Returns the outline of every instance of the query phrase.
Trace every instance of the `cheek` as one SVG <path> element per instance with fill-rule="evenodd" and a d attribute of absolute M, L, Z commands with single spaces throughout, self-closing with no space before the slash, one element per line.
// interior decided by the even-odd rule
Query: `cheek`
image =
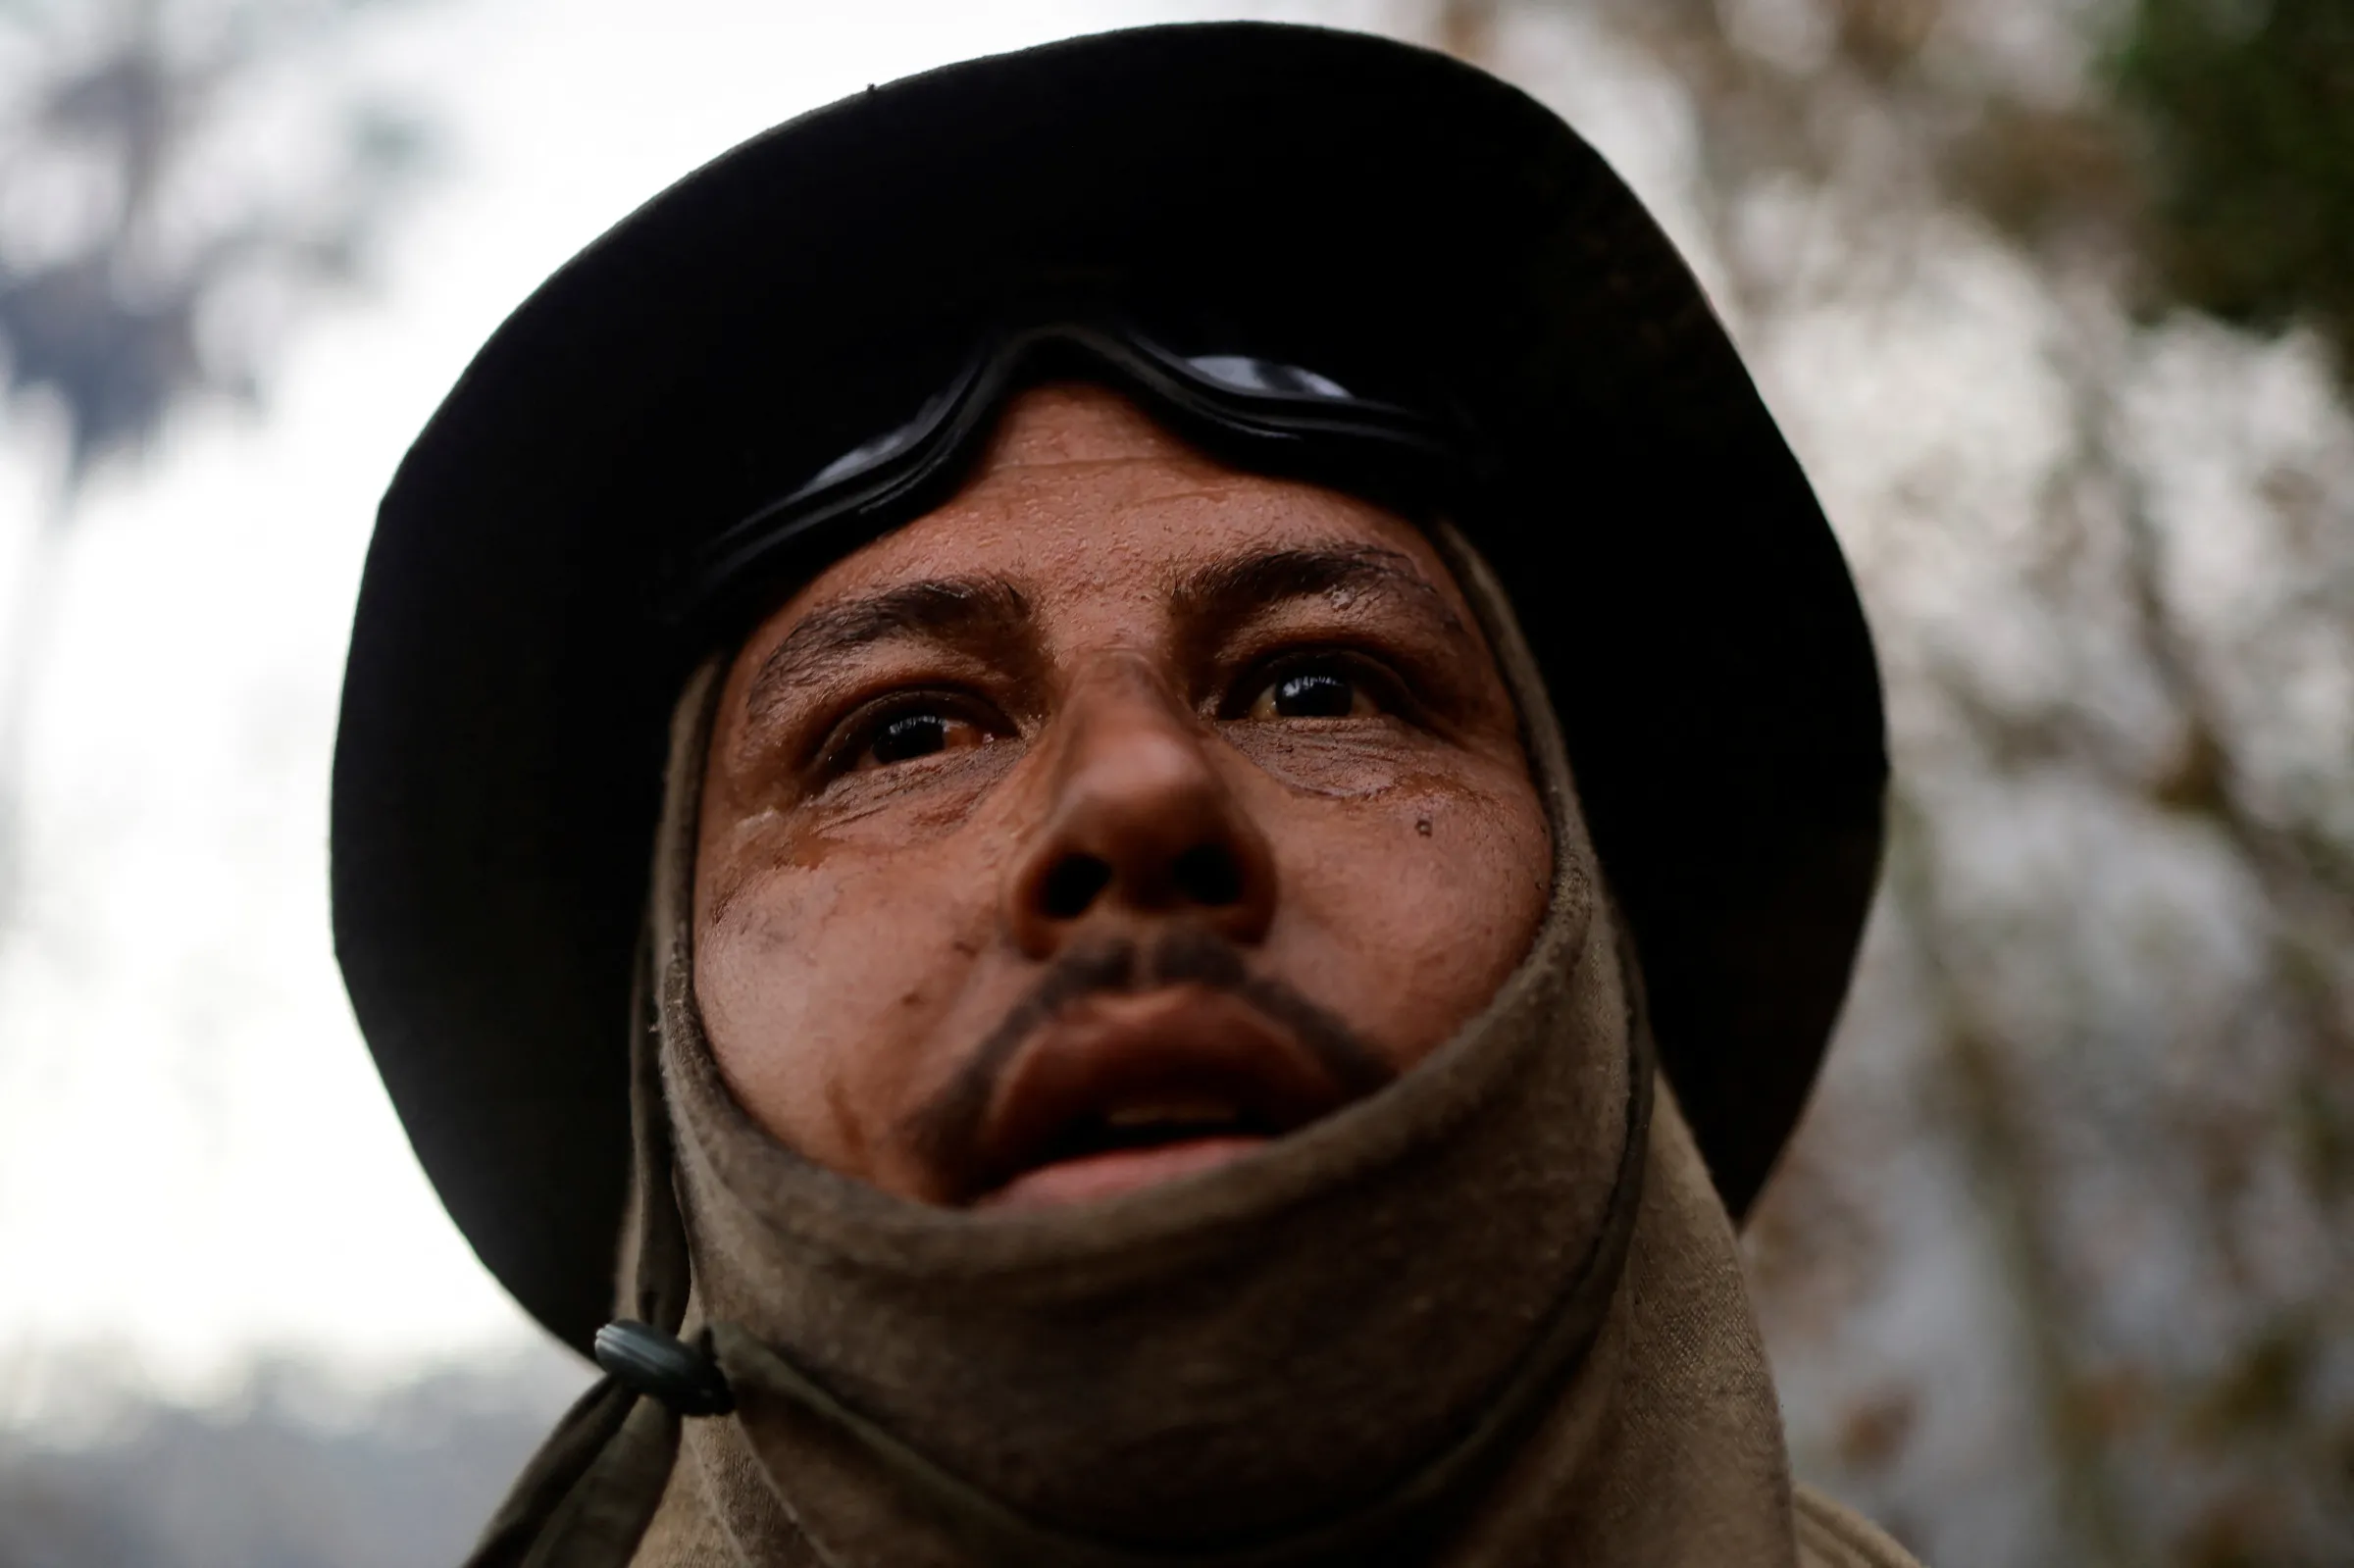
<path fill-rule="evenodd" d="M 1401 1068 L 1420 1061 L 1484 1007 L 1525 954 L 1543 916 L 1551 879 L 1551 840 L 1540 804 L 1520 769 L 1472 768 L 1441 774 L 1408 774 L 1371 796 L 1295 800 L 1277 838 L 1289 930 L 1276 963 L 1295 984 L 1353 1023 Z"/>
<path fill-rule="evenodd" d="M 955 835 L 932 841 L 921 856 L 842 840 L 776 857 L 737 881 L 733 896 L 698 923 L 694 975 L 715 1059 L 741 1103 L 772 1135 L 821 1164 L 889 1187 L 887 1133 L 903 1113 L 909 1086 L 935 1075 L 925 1049 L 945 1033 L 993 917 L 991 870 Z"/>

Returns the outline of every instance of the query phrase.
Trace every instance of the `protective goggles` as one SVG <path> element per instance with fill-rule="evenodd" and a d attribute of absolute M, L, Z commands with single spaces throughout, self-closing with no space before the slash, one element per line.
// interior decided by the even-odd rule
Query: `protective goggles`
<path fill-rule="evenodd" d="M 1181 438 L 1239 469 L 1323 484 L 1417 517 L 1455 508 L 1473 481 L 1472 445 L 1462 424 L 1396 400 L 1362 395 L 1316 370 L 1208 344 L 1183 350 L 1124 320 L 1056 321 L 988 332 L 943 375 L 884 378 L 881 387 L 857 388 L 852 399 L 869 407 L 897 404 L 896 412 L 870 414 L 866 434 L 781 496 L 718 533 L 689 560 L 666 608 L 674 625 L 740 627 L 773 600 L 793 580 L 949 499 L 981 453 L 1005 401 L 1025 388 L 1060 379 L 1100 383 L 1132 397 Z"/>

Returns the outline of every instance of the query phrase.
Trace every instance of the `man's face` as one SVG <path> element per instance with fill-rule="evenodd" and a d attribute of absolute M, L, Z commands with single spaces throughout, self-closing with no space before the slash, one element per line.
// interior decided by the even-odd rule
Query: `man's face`
<path fill-rule="evenodd" d="M 937 1203 L 1018 1206 L 1105 1197 L 1225 1161 L 1370 1091 L 1438 1046 L 1491 997 L 1532 940 L 1551 883 L 1551 841 L 1505 683 L 1452 575 L 1416 529 L 1372 505 L 1320 488 L 1233 472 L 1181 445 L 1108 391 L 1050 386 L 1014 401 L 979 473 L 953 501 L 838 562 L 754 631 L 726 673 L 702 794 L 694 896 L 695 984 L 717 1063 L 737 1097 L 770 1133 L 817 1162 L 904 1197 Z"/>

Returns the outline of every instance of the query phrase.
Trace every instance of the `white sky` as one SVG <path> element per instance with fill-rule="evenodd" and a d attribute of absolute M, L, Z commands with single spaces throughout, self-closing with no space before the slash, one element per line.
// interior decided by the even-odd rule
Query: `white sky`
<path fill-rule="evenodd" d="M 532 1331 L 450 1227 L 414 1163 L 356 1035 L 330 952 L 325 847 L 328 761 L 348 615 L 376 501 L 402 451 L 482 340 L 543 276 L 629 209 L 697 164 L 778 120 L 874 82 L 959 58 L 1127 23 L 1308 9 L 1043 0 L 806 4 L 746 0 L 434 0 L 377 26 L 361 74 L 420 93 L 443 120 L 448 165 L 400 226 L 379 288 L 312 317 L 260 413 L 200 409 L 147 465 L 100 480 L 81 511 L 62 573 L 33 730 L 25 921 L 0 943 L 0 1425 L 61 1355 L 97 1349 L 175 1392 L 204 1393 L 264 1350 L 322 1354 L 366 1377 L 516 1343 Z M 11 409 L 0 421 L 0 574 L 15 574 L 48 492 L 46 428 Z M 1317 15 L 1380 24 L 1379 5 L 1314 7 Z"/>

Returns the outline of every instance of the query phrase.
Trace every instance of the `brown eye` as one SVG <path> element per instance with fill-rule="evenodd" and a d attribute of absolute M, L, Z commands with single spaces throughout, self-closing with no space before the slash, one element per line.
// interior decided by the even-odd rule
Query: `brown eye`
<path fill-rule="evenodd" d="M 991 736 L 977 724 L 951 713 L 927 709 L 904 712 L 882 721 L 873 731 L 852 763 L 853 770 L 891 766 L 953 749 L 961 749 L 987 743 Z"/>
<path fill-rule="evenodd" d="M 1257 694 L 1247 715 L 1253 719 L 1291 718 L 1343 718 L 1366 716 L 1380 711 L 1360 681 L 1345 673 L 1325 669 L 1283 674 L 1272 681 Z"/>

